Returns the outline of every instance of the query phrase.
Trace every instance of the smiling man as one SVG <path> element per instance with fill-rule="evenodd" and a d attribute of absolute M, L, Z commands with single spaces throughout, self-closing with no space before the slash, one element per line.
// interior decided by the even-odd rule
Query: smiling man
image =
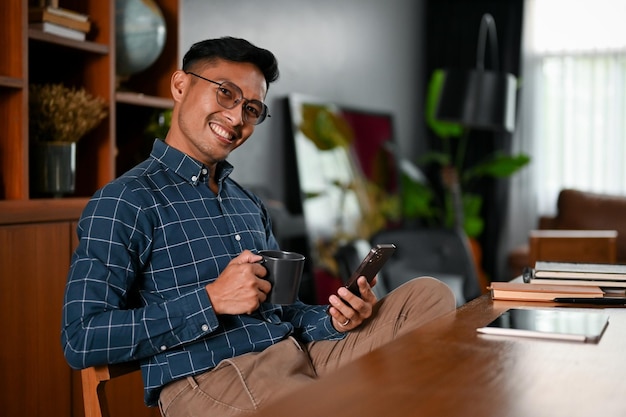
<path fill-rule="evenodd" d="M 164 416 L 210 415 L 233 416 L 245 414 L 432 319 L 455 308 L 454 296 L 445 285 L 431 278 L 415 279 L 378 302 L 364 277 L 359 278 L 360 297 L 343 288 L 329 298 L 329 306 L 309 306 L 300 301 L 284 306 L 265 302 L 271 288 L 258 251 L 279 248 L 273 234 L 268 213 L 261 200 L 229 177 L 234 168 L 226 160 L 230 153 L 243 144 L 270 113 L 264 101 L 270 83 L 279 78 L 275 55 L 242 39 L 222 38 L 195 43 L 183 58 L 183 68 L 172 75 L 171 88 L 174 105 L 171 127 L 165 139 L 155 141 L 149 158 L 95 193 L 86 207 L 78 224 L 79 247 L 74 253 L 66 287 L 62 326 L 62 343 L 68 364 L 78 369 L 94 365 L 138 360 L 141 364 L 147 406 L 159 405 Z"/>

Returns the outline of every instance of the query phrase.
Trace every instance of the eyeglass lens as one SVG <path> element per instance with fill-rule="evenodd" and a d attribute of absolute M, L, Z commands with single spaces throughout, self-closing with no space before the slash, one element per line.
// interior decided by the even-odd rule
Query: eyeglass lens
<path fill-rule="evenodd" d="M 239 87 L 229 82 L 222 82 L 217 89 L 217 103 L 228 109 L 234 108 L 240 101 L 244 100 L 243 109 L 243 114 L 244 118 L 247 122 L 255 125 L 261 123 L 267 115 L 267 106 L 263 103 L 257 100 L 248 100 L 243 98 L 243 93 Z"/>

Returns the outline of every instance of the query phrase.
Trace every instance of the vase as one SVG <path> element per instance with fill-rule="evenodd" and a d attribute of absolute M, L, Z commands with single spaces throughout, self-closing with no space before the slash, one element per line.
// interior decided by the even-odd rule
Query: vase
<path fill-rule="evenodd" d="M 37 192 L 58 198 L 64 195 L 74 193 L 75 189 L 76 155 L 76 143 L 72 142 L 40 142 L 35 145 L 34 174 L 33 183 Z"/>

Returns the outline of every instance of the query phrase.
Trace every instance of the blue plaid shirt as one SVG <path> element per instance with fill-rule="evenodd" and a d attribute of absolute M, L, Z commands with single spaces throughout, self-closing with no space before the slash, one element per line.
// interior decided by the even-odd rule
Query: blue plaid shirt
<path fill-rule="evenodd" d="M 230 260 L 246 249 L 254 251 L 277 248 L 267 211 L 259 199 L 228 177 L 233 168 L 228 162 L 219 163 L 217 172 L 219 191 L 217 196 L 208 188 L 208 169 L 200 163 L 157 139 L 149 158 L 96 193 L 85 208 L 78 225 L 79 245 L 73 256 L 66 289 L 63 309 L 62 342 L 66 359 L 71 366 L 78 369 L 99 364 L 140 360 L 145 388 L 146 405 L 156 405 L 161 387 L 174 380 L 207 371 L 224 359 L 264 349 L 291 335 L 304 342 L 327 339 L 340 339 L 344 335 L 336 332 L 323 306 L 309 306 L 299 301 L 289 307 L 264 303 L 252 315 L 216 315 L 204 286 L 214 281 Z"/>

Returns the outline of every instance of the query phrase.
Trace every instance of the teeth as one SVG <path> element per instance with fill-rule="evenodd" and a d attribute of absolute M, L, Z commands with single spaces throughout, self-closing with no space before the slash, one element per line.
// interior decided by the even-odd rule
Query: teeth
<path fill-rule="evenodd" d="M 210 124 L 212 131 L 221 137 L 227 140 L 231 140 L 231 138 L 227 131 L 220 126 L 214 124 Z"/>

